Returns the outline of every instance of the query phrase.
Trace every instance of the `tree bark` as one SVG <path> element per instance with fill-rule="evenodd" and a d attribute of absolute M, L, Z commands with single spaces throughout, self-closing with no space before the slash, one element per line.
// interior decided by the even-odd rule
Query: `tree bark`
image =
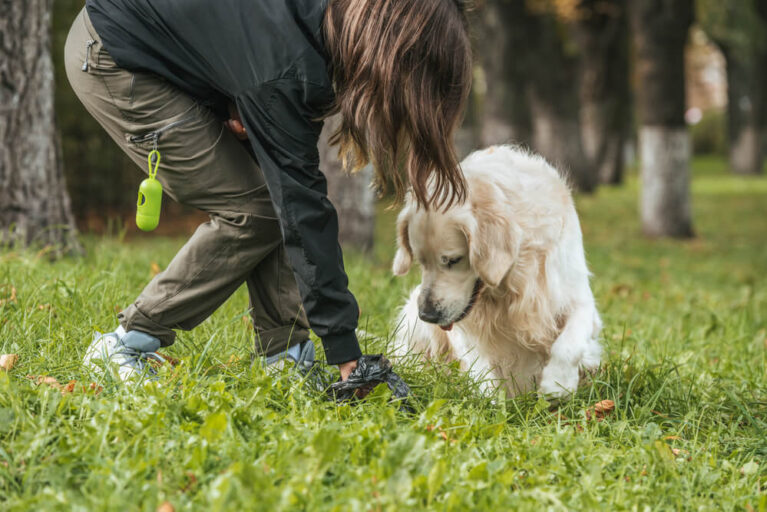
<path fill-rule="evenodd" d="M 600 184 L 618 184 L 622 182 L 624 170 L 624 157 L 623 152 L 629 127 L 630 105 L 628 57 L 628 23 L 626 0 L 580 0 L 574 25 L 574 36 L 580 50 L 580 93 L 581 105 L 580 120 L 585 154 L 596 171 Z"/>
<path fill-rule="evenodd" d="M 552 13 L 532 12 L 528 9 L 519 16 L 519 36 L 525 40 L 516 50 L 514 58 L 519 58 L 528 77 L 526 94 L 531 110 L 533 147 L 552 163 L 569 173 L 572 182 L 581 192 L 592 192 L 597 183 L 596 173 L 585 154 L 580 125 L 580 104 L 576 85 L 578 81 L 578 55 L 570 49 L 567 32 Z"/>
<path fill-rule="evenodd" d="M 767 93 L 764 89 L 764 84 L 767 83 L 767 34 L 763 33 L 763 43 L 762 50 L 759 55 L 759 59 L 757 63 L 758 69 L 761 69 L 760 81 L 762 96 L 760 117 L 761 119 L 761 146 L 763 150 L 763 155 L 767 154 Z M 762 26 L 767 32 L 767 2 L 759 0 L 756 4 L 756 12 Z M 760 166 L 759 173 L 762 173 L 764 168 Z"/>
<path fill-rule="evenodd" d="M 478 10 L 476 18 L 478 49 L 478 56 L 483 72 L 481 87 L 484 93 L 481 118 L 481 142 L 483 146 L 505 143 L 510 143 L 528 146 L 532 146 L 532 128 L 530 108 L 525 94 L 527 79 L 524 68 L 518 64 L 518 50 L 524 41 L 517 26 L 524 15 L 525 2 L 517 0 L 489 0 Z"/>
<path fill-rule="evenodd" d="M 764 83 L 754 78 L 749 79 L 742 75 L 753 74 L 762 74 L 761 70 L 753 69 L 749 72 L 737 58 L 727 58 L 728 102 L 728 124 L 729 158 L 731 170 L 738 174 L 755 175 L 761 173 L 764 156 L 763 140 L 764 136 L 764 124 L 760 118 L 763 111 L 764 94 L 762 90 Z"/>
<path fill-rule="evenodd" d="M 642 183 L 640 204 L 642 225 L 645 233 L 650 236 L 688 237 L 692 235 L 688 167 L 692 143 L 685 127 L 643 126 L 640 132 L 640 157 L 642 164 Z"/>
<path fill-rule="evenodd" d="M 638 108 L 641 122 L 640 143 L 642 186 L 640 210 L 643 231 L 649 236 L 691 237 L 693 233 L 690 204 L 689 175 L 690 143 L 684 120 L 685 101 L 684 51 L 688 30 L 693 18 L 693 0 L 633 0 L 631 4 L 631 23 L 636 54 L 637 77 L 639 84 L 637 91 Z"/>
<path fill-rule="evenodd" d="M 54 107 L 54 74 L 50 51 L 51 37 L 50 33 L 52 0 L 31 0 L 19 1 L 3 0 L 0 21 L 0 243 L 12 246 L 40 245 L 50 248 L 52 255 L 80 251 L 62 167 L 60 145 L 56 130 Z"/>
<path fill-rule="evenodd" d="M 767 133 L 765 110 L 767 100 L 764 89 L 767 78 L 767 51 L 761 49 L 748 52 L 737 52 L 720 42 L 719 45 L 725 57 L 727 72 L 727 99 L 729 158 L 731 170 L 736 174 L 754 175 L 762 173 L 764 158 L 764 138 Z"/>
<path fill-rule="evenodd" d="M 326 177 L 328 182 L 329 197 L 338 212 L 339 222 L 339 239 L 342 245 L 359 250 L 367 251 L 373 248 L 375 231 L 375 194 L 371 185 L 373 180 L 373 167 L 369 165 L 352 175 L 345 172 L 338 157 L 337 147 L 329 145 L 329 139 L 339 124 L 339 118 L 335 116 L 326 120 L 319 142 L 320 166 Z"/>

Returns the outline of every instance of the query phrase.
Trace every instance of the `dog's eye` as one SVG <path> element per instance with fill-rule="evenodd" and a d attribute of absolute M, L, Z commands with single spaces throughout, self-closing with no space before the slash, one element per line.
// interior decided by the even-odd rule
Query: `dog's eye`
<path fill-rule="evenodd" d="M 451 258 L 444 256 L 442 258 L 443 263 L 449 268 L 450 268 L 462 261 L 463 257 L 459 257 Z"/>

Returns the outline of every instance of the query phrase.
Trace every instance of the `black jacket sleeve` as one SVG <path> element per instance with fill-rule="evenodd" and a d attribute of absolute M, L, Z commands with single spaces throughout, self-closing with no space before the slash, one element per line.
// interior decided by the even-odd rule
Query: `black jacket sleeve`
<path fill-rule="evenodd" d="M 327 105 L 328 99 L 324 89 L 297 79 L 278 79 L 260 85 L 237 96 L 236 102 L 255 154 L 266 180 L 277 213 L 280 219 L 286 250 L 297 280 L 310 325 L 323 342 L 328 363 L 337 364 L 356 359 L 362 354 L 355 333 L 359 315 L 358 305 L 348 288 L 348 279 L 344 270 L 342 253 L 338 240 L 338 221 L 336 211 L 328 199 L 326 179 L 319 169 L 319 156 L 317 145 L 323 122 L 317 120 L 319 111 L 311 105 Z"/>

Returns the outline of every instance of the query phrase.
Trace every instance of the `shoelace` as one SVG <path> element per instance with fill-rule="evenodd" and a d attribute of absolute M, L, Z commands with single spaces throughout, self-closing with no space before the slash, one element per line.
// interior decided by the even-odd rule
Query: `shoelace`
<path fill-rule="evenodd" d="M 145 361 L 154 360 L 161 364 L 165 364 L 166 359 L 156 352 L 143 352 L 133 348 L 121 344 L 119 349 L 113 354 L 113 356 L 118 354 L 127 356 L 136 361 L 140 369 L 145 369 Z M 126 362 L 123 366 L 130 363 Z"/>

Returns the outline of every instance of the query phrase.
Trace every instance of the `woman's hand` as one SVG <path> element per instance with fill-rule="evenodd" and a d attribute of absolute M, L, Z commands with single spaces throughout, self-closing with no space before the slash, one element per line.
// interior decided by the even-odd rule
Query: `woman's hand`
<path fill-rule="evenodd" d="M 345 363 L 339 364 L 338 366 L 341 376 L 342 381 L 345 381 L 357 366 L 357 360 L 353 360 Z"/>
<path fill-rule="evenodd" d="M 238 111 L 235 105 L 230 103 L 229 106 L 229 111 L 230 119 L 225 122 L 226 127 L 240 140 L 247 140 L 248 136 Z"/>
<path fill-rule="evenodd" d="M 357 368 L 358 364 L 358 360 L 355 360 L 340 364 L 338 366 L 341 376 L 342 381 L 346 381 L 351 373 Z M 368 395 L 372 390 L 375 387 L 373 383 L 369 383 L 355 390 L 355 396 L 359 399 L 361 399 Z"/>

